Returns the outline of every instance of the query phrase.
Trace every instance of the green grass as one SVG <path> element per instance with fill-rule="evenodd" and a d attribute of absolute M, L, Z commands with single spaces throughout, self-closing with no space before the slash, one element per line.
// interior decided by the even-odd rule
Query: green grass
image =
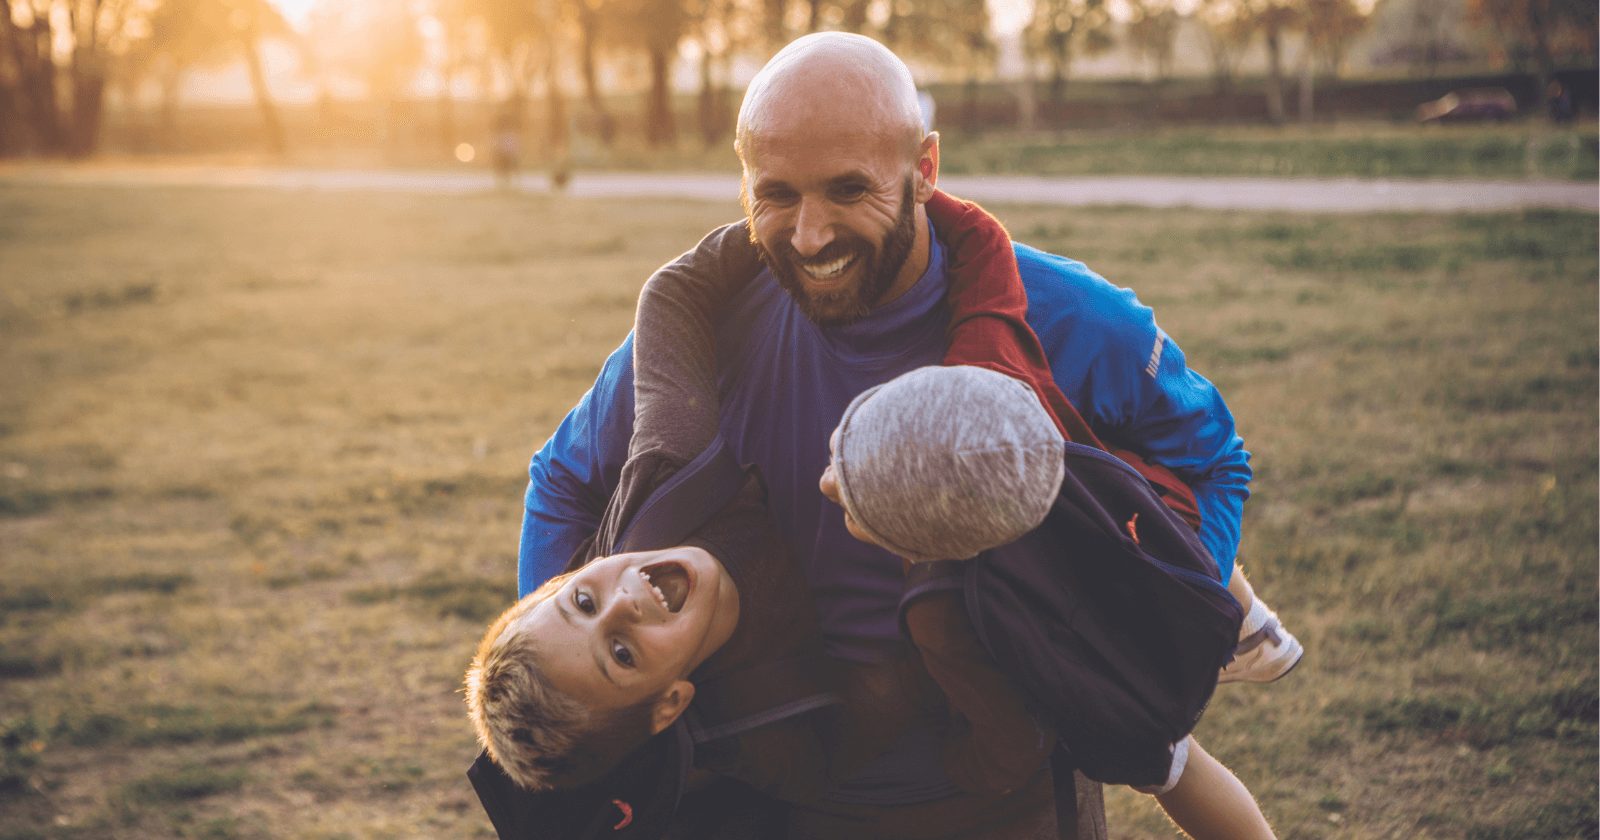
<path fill-rule="evenodd" d="M 461 772 L 477 751 L 461 710 L 460 677 L 486 619 L 511 600 L 526 463 L 627 330 L 641 279 L 738 210 L 730 205 L 489 195 L 445 197 L 228 191 L 0 187 L 0 679 L 0 832 L 37 837 L 490 836 Z M 1592 837 L 1596 816 L 1597 377 L 1596 216 L 1570 213 L 1371 217 L 993 207 L 1020 239 L 1083 260 L 1150 303 L 1193 367 L 1221 385 L 1256 468 L 1241 554 L 1257 588 L 1308 645 L 1307 662 L 1283 684 L 1220 689 L 1198 736 L 1252 788 L 1284 838 Z M 1173 836 L 1146 797 L 1115 789 L 1107 793 L 1115 837 Z"/>
<path fill-rule="evenodd" d="M 1543 178 L 1593 181 L 1597 176 L 1595 127 L 1556 128 L 1540 123 L 1519 123 L 1507 126 L 1414 126 L 1384 123 L 1357 124 L 1272 127 L 1147 127 L 1136 130 L 1098 129 L 1027 134 L 1003 133 L 950 137 L 940 169 L 947 174 L 1002 173 L 1040 175 L 1162 175 L 1321 178 L 1344 177 L 1383 178 Z"/>

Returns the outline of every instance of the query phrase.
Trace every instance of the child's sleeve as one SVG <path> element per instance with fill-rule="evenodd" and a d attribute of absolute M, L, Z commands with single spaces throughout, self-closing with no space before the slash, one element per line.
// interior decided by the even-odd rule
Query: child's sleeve
<path fill-rule="evenodd" d="M 631 458 L 645 452 L 658 451 L 682 464 L 701 452 L 716 434 L 720 407 L 716 378 L 715 328 L 725 305 L 759 273 L 761 264 L 744 222 L 724 226 L 707 235 L 695 248 L 657 270 L 642 288 L 635 321 L 634 348 L 635 425 L 629 452 Z"/>
<path fill-rule="evenodd" d="M 760 272 L 760 260 L 743 221 L 713 230 L 693 249 L 654 272 L 641 291 L 633 334 L 634 423 L 626 462 L 591 543 L 580 547 L 572 563 L 580 564 L 595 556 L 596 547 L 609 547 L 654 489 L 706 448 L 718 430 L 719 400 L 716 383 L 715 328 L 724 304 Z"/>

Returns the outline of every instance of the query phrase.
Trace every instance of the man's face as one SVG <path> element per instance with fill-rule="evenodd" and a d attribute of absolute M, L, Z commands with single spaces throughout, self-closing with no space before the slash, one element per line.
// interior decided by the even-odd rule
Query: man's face
<path fill-rule="evenodd" d="M 754 240 L 766 264 L 811 320 L 822 325 L 844 325 L 865 316 L 895 285 L 916 240 L 913 180 L 903 138 L 837 131 L 830 126 L 801 126 L 761 136 L 745 151 L 746 179 L 744 201 Z"/>
<path fill-rule="evenodd" d="M 677 681 L 683 679 L 726 638 L 727 623 L 737 621 L 737 593 L 720 564 L 704 550 L 690 546 L 660 551 L 616 555 L 591 562 L 578 571 L 557 591 L 507 628 L 506 632 L 532 633 L 539 641 L 541 664 L 549 677 L 561 690 L 591 708 L 621 709 L 659 696 Z"/>

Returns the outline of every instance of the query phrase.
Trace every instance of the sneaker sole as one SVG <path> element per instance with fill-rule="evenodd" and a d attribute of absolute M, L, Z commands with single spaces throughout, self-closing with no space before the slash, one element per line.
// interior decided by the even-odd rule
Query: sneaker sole
<path fill-rule="evenodd" d="M 1302 646 L 1288 665 L 1273 675 L 1262 678 L 1250 672 L 1224 677 L 1219 677 L 1218 684 L 1241 683 L 1268 684 L 1279 681 L 1294 671 L 1304 659 L 1305 652 Z"/>

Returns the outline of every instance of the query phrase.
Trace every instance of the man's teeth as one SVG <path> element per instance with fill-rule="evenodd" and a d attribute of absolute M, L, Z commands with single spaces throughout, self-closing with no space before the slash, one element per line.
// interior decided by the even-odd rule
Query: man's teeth
<path fill-rule="evenodd" d="M 839 274 L 853 262 L 853 257 L 848 255 L 826 263 L 814 264 L 801 264 L 806 273 L 815 279 L 822 280 L 831 279 Z"/>

